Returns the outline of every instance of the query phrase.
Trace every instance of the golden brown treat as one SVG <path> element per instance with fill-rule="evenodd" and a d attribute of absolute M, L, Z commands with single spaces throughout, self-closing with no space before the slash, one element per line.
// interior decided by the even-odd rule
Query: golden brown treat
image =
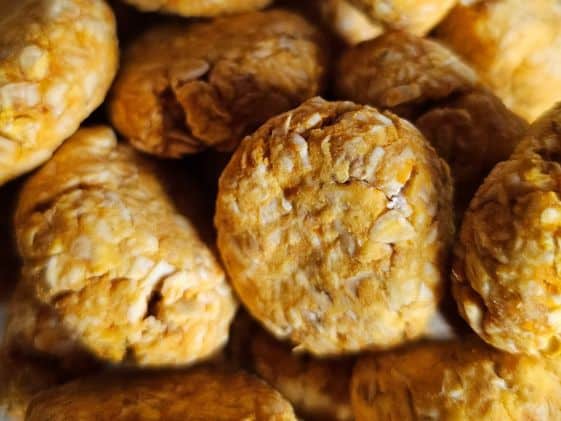
<path fill-rule="evenodd" d="M 442 272 L 452 232 L 451 181 L 447 166 L 412 125 L 389 113 L 382 114 L 372 108 L 347 102 L 328 102 L 316 97 L 296 109 L 272 119 L 242 142 L 220 178 L 215 221 L 218 232 L 218 245 L 232 283 L 249 311 L 279 339 L 288 338 L 296 344 L 298 350 L 306 350 L 316 355 L 335 355 L 359 351 L 368 348 L 385 348 L 421 335 L 439 300 L 443 281 Z"/>
<path fill-rule="evenodd" d="M 208 420 L 224 421 L 239 420 L 272 421 L 287 421 L 296 419 L 290 404 L 276 391 L 257 378 L 240 372 L 234 373 L 208 369 L 197 369 L 189 372 L 178 372 L 128 375 L 110 374 L 76 381 L 40 394 L 30 404 L 26 419 L 28 421 L 48 420 L 52 421 L 93 420 L 99 421 L 128 420 L 197 421 Z"/>
<path fill-rule="evenodd" d="M 346 0 L 317 0 L 316 3 L 319 7 L 321 16 L 326 25 L 349 45 L 354 45 L 367 40 L 372 39 L 380 35 L 384 30 L 382 26 L 372 21 L 362 12 Z"/>
<path fill-rule="evenodd" d="M 227 340 L 228 327 L 237 306 L 222 270 L 214 256 L 201 239 L 190 221 L 177 210 L 155 165 L 125 145 L 118 145 L 112 130 L 100 127 L 81 130 L 58 151 L 51 160 L 26 183 L 19 200 L 15 222 L 19 251 L 23 261 L 23 280 L 40 302 L 54 309 L 68 332 L 96 357 L 114 362 L 127 361 L 140 365 L 187 364 L 209 356 L 219 349 Z M 56 343 L 44 350 L 55 353 Z"/>
<path fill-rule="evenodd" d="M 392 111 L 403 117 L 416 117 L 427 109 L 427 103 L 443 100 L 453 95 L 471 90 L 479 85 L 479 79 L 476 73 L 455 54 L 444 46 L 437 42 L 398 31 L 390 31 L 375 39 L 361 44 L 347 50 L 339 60 L 337 68 L 336 87 L 338 95 L 342 98 Z"/>
<path fill-rule="evenodd" d="M 508 158 L 528 127 L 526 122 L 506 108 L 500 99 L 485 91 L 473 91 L 453 98 L 429 110 L 415 121 L 416 125 L 450 166 L 455 183 L 455 201 L 459 214 L 465 209 L 479 186 L 495 164 Z"/>
<path fill-rule="evenodd" d="M 35 168 L 47 160 L 55 150 L 103 100 L 115 74 L 118 62 L 118 49 L 114 17 L 111 10 L 103 0 L 0 0 L 0 93 L 0 184 Z"/>
<path fill-rule="evenodd" d="M 350 403 L 349 387 L 354 359 L 332 360 L 323 360 L 292 353 L 290 345 L 278 342 L 261 329 L 254 333 L 251 342 L 251 351 L 253 362 L 253 366 L 258 375 L 270 384 L 287 398 L 293 405 L 297 413 L 309 421 L 348 421 L 353 419 Z"/>
<path fill-rule="evenodd" d="M 436 36 L 448 44 L 474 66 L 484 80 L 505 103 L 508 107 L 531 122 L 560 99 L 559 94 L 561 90 L 561 57 L 558 53 L 561 49 L 561 4 L 556 0 L 495 0 L 478 2 L 472 5 L 457 5 L 437 29 Z"/>
<path fill-rule="evenodd" d="M 111 118 L 116 128 L 136 147 L 146 152 L 166 157 L 177 157 L 211 147 L 221 150 L 232 150 L 243 137 L 269 118 L 291 108 L 320 91 L 325 71 L 325 52 L 321 45 L 321 34 L 304 19 L 293 13 L 282 11 L 253 13 L 185 26 L 166 25 L 155 28 L 133 43 L 125 55 L 121 72 L 115 86 L 110 106 Z"/>
<path fill-rule="evenodd" d="M 403 30 L 421 36 L 426 34 L 436 25 L 441 21 L 455 4 L 457 0 L 349 0 L 354 4 L 366 12 L 371 18 L 392 28 Z"/>
<path fill-rule="evenodd" d="M 561 365 L 559 360 L 538 359 L 532 357 L 511 355 L 488 347 L 474 337 L 442 343 L 422 343 L 405 350 L 365 357 L 359 360 L 354 369 L 351 387 L 351 398 L 356 421 L 462 420 L 494 421 L 557 420 L 561 411 Z"/>
<path fill-rule="evenodd" d="M 172 0 L 123 0 L 143 11 L 155 12 L 155 11 L 186 16 L 207 16 L 207 17 L 244 12 L 260 9 L 270 4 L 273 0 Z"/>
<path fill-rule="evenodd" d="M 558 235 L 561 224 L 561 205 L 559 180 L 561 176 L 561 130 L 546 132 L 548 123 L 555 127 L 555 120 L 559 121 L 561 109 L 557 108 L 554 113 L 547 114 L 530 129 L 529 134 L 519 145 L 534 145 L 523 152 L 520 148 L 511 160 L 498 164 L 477 192 L 464 219 L 456 252 L 453 274 L 454 292 L 461 314 L 482 338 L 494 346 L 509 352 L 536 355 L 555 355 L 561 353 L 561 278 L 558 273 L 561 256 L 558 250 Z M 532 140 L 535 135 L 543 136 Z"/>

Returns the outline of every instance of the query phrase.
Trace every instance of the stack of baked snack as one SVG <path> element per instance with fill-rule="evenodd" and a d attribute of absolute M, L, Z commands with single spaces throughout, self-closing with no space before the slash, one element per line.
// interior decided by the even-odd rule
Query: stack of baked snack
<path fill-rule="evenodd" d="M 560 0 L 23 0 L 0 0 L 0 195 L 4 209 L 0 223 L 0 298 L 5 302 L 0 313 L 0 420 L 316 420 L 320 421 L 435 420 L 561 420 L 561 102 L 561 31 Z"/>

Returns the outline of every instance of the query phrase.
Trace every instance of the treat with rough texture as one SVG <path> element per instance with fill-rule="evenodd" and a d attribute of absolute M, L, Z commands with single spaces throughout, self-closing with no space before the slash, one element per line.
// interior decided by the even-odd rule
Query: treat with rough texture
<path fill-rule="evenodd" d="M 103 101 L 118 66 L 118 47 L 114 17 L 111 10 L 103 0 L 0 0 L 0 123 L 0 184 L 35 168 L 47 160 L 62 142 L 76 131 L 81 122 Z"/>
<path fill-rule="evenodd" d="M 427 34 L 431 29 L 441 21 L 455 4 L 457 0 L 349 0 L 363 10 L 374 20 L 393 28 L 407 31 L 420 36 Z"/>
<path fill-rule="evenodd" d="M 336 355 L 392 346 L 421 335 L 439 300 L 444 280 L 443 271 L 453 229 L 451 204 L 452 186 L 448 168 L 413 125 L 389 113 L 381 113 L 371 107 L 345 102 L 328 102 L 316 97 L 295 109 L 270 120 L 252 135 L 245 138 L 221 176 L 215 218 L 218 235 L 218 245 L 233 286 L 251 314 L 279 339 L 288 338 L 300 349 L 319 355 Z"/>
<path fill-rule="evenodd" d="M 270 4 L 273 0 L 176 0 L 123 0 L 145 12 L 160 12 L 185 16 L 193 16 L 208 17 L 245 12 L 260 9 Z"/>
<path fill-rule="evenodd" d="M 534 355 L 558 355 L 561 351 L 561 279 L 559 275 L 561 255 L 558 249 L 561 220 L 560 180 L 561 176 L 561 131 L 558 124 L 561 108 L 557 108 L 554 113 L 548 114 L 531 129 L 511 159 L 496 166 L 476 194 L 463 221 L 453 271 L 454 294 L 461 314 L 476 332 L 486 341 L 496 347 L 512 353 L 524 353 Z M 525 150 L 521 149 L 522 145 L 532 146 Z M 549 123 L 552 131 L 545 131 Z M 532 140 L 537 134 L 541 138 Z"/>
<path fill-rule="evenodd" d="M 203 368 L 187 372 L 170 372 L 135 374 L 108 374 L 92 378 L 87 378 L 41 393 L 29 405 L 26 421 L 48 420 L 53 421 L 91 420 L 102 421 L 110 421 L 118 419 L 133 420 L 197 421 L 206 420 L 226 421 L 235 420 L 276 421 L 297 421 L 293 410 L 288 402 L 276 391 L 259 379 L 240 372 L 236 373 Z"/>
<path fill-rule="evenodd" d="M 124 56 L 122 69 L 114 87 L 110 108 L 111 118 L 116 128 L 138 149 L 164 157 L 177 157 L 211 147 L 220 150 L 233 150 L 241 139 L 271 117 L 287 110 L 319 92 L 323 82 L 326 63 L 321 34 L 301 16 L 285 11 L 258 12 L 191 25 L 166 25 L 150 30 L 133 43 Z"/>
<path fill-rule="evenodd" d="M 437 29 L 436 36 L 455 50 L 474 66 L 483 79 L 504 102 L 508 108 L 530 121 L 535 119 L 560 99 L 561 85 L 561 54 L 561 4 L 556 0 L 496 0 L 492 1 L 481 1 L 471 5 L 457 5 Z"/>
<path fill-rule="evenodd" d="M 459 216 L 484 178 L 496 163 L 508 158 L 527 127 L 525 122 L 505 107 L 502 101 L 482 87 L 475 72 L 451 51 L 436 42 L 400 32 L 392 32 L 348 50 L 341 58 L 338 68 L 338 91 L 340 97 L 368 104 L 383 109 L 389 109 L 413 121 L 440 154 L 450 165 L 456 188 L 455 205 Z"/>
<path fill-rule="evenodd" d="M 494 421 L 511 420 L 557 420 L 561 411 L 561 365 L 558 360 L 540 359 L 532 357 L 513 355 L 492 349 L 473 337 L 449 342 L 437 343 L 421 343 L 409 349 L 361 358 L 355 366 L 351 387 L 351 398 L 356 421 L 468 420 Z"/>
<path fill-rule="evenodd" d="M 297 413 L 307 420 L 338 421 L 349 421 L 353 419 L 350 403 L 349 386 L 354 359 L 332 360 L 315 359 L 305 355 L 297 355 L 292 352 L 290 345 L 279 342 L 260 329 L 253 334 L 251 341 L 251 351 L 254 369 L 258 375 L 282 393 L 293 405 Z"/>
<path fill-rule="evenodd" d="M 81 130 L 60 149 L 49 162 L 27 182 L 21 194 L 15 219 L 16 235 L 23 263 L 22 280 L 39 302 L 53 309 L 70 336 L 96 357 L 113 362 L 125 361 L 140 365 L 168 365 L 187 364 L 212 355 L 227 341 L 228 328 L 236 308 L 236 303 L 221 267 L 192 224 L 179 210 L 168 192 L 165 177 L 160 177 L 157 166 L 125 145 L 118 145 L 111 129 L 99 127 Z M 56 355 L 57 344 L 56 340 L 43 351 Z"/>
<path fill-rule="evenodd" d="M 317 0 L 316 3 L 320 10 L 321 17 L 328 27 L 349 45 L 354 45 L 367 40 L 372 39 L 380 35 L 384 30 L 382 26 L 373 22 L 361 11 L 346 0 Z"/>

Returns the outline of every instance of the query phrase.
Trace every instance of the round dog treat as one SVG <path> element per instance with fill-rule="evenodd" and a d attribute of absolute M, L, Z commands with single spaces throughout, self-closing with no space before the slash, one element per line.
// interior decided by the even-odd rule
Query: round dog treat
<path fill-rule="evenodd" d="M 349 386 L 354 359 L 333 360 L 317 359 L 304 355 L 297 355 L 292 353 L 290 345 L 279 342 L 259 328 L 253 335 L 251 341 L 251 351 L 254 369 L 258 375 L 282 393 L 293 405 L 298 414 L 307 419 L 329 421 L 349 421 L 353 419 L 350 403 Z"/>
<path fill-rule="evenodd" d="M 319 92 L 323 81 L 326 63 L 321 34 L 299 15 L 283 11 L 253 13 L 220 19 L 207 23 L 158 26 L 133 43 L 124 56 L 122 70 L 116 82 L 110 105 L 110 114 L 115 127 L 136 147 L 146 152 L 166 157 L 177 157 L 211 147 L 221 150 L 233 150 L 244 136 L 274 115 L 286 111 Z"/>
<path fill-rule="evenodd" d="M 0 1 L 0 109 L 0 184 L 33 169 L 46 161 L 61 143 L 78 129 L 79 125 L 103 100 L 115 74 L 118 62 L 118 48 L 114 17 L 111 10 L 103 0 L 33 0 L 11 1 Z"/>
<path fill-rule="evenodd" d="M 544 147 L 523 151 L 519 149 L 510 160 L 497 165 L 476 194 L 464 219 L 457 248 L 453 272 L 454 294 L 462 316 L 483 339 L 498 348 L 514 353 L 524 353 L 534 355 L 555 355 L 561 352 L 561 279 L 558 268 L 561 257 L 557 247 L 559 229 L 561 225 L 561 205 L 559 180 L 561 176 L 561 131 L 550 131 L 542 140 Z M 548 122 L 555 127 L 555 120 L 550 112 L 530 130 L 529 135 L 543 134 Z M 521 146 L 530 144 L 527 138 L 522 141 Z M 557 108 L 557 122 L 561 110 Z"/>
<path fill-rule="evenodd" d="M 300 349 L 318 355 L 334 355 L 358 351 L 368 348 L 385 348 L 421 335 L 429 318 L 434 314 L 443 282 L 442 272 L 452 232 L 451 181 L 447 166 L 412 125 L 389 113 L 381 113 L 372 108 L 347 102 L 327 102 L 315 97 L 294 110 L 270 120 L 252 135 L 247 137 L 236 151 L 220 179 L 215 222 L 218 232 L 218 245 L 232 283 L 249 311 L 279 339 L 288 338 Z"/>
<path fill-rule="evenodd" d="M 246 12 L 263 8 L 272 2 L 272 0 L 178 0 L 123 0 L 143 11 L 151 12 L 155 11 L 186 16 L 214 16 L 237 13 Z"/>
<path fill-rule="evenodd" d="M 342 39 L 349 45 L 354 45 L 367 40 L 372 39 L 380 35 L 384 30 L 382 26 L 372 21 L 363 13 L 353 5 L 346 0 L 319 0 L 317 1 L 323 21 Z"/>
<path fill-rule="evenodd" d="M 181 214 L 169 193 L 165 178 L 159 176 L 158 168 L 125 145 L 118 145 L 112 130 L 102 127 L 81 130 L 58 151 L 49 162 L 28 181 L 21 193 L 15 220 L 19 251 L 23 261 L 22 281 L 28 286 L 39 302 L 53 309 L 70 335 L 96 357 L 113 362 L 127 361 L 138 365 L 187 364 L 209 356 L 219 349 L 227 340 L 229 324 L 235 312 L 236 304 L 223 272 L 212 252 L 201 239 L 192 223 Z M 49 345 L 45 351 L 56 353 Z"/>
<path fill-rule="evenodd" d="M 41 393 L 30 404 L 26 420 L 31 421 L 45 420 L 58 421 L 86 420 L 109 421 L 117 419 L 187 421 L 212 420 L 220 421 L 241 420 L 270 421 L 297 421 L 293 410 L 288 402 L 276 391 L 260 380 L 241 372 L 233 373 L 203 368 L 184 373 L 178 372 L 147 374 L 108 374 L 92 378 L 87 378 Z"/>
<path fill-rule="evenodd" d="M 363 10 L 373 19 L 393 28 L 404 30 L 420 36 L 427 34 L 433 27 L 441 21 L 455 4 L 457 0 L 349 0 Z"/>
<path fill-rule="evenodd" d="M 339 97 L 383 109 L 388 109 L 406 118 L 414 118 L 426 110 L 428 102 L 432 104 L 456 94 L 471 90 L 479 85 L 479 79 L 476 73 L 455 54 L 444 46 L 437 42 L 398 31 L 390 31 L 377 38 L 348 49 L 340 58 L 337 67 L 336 87 Z"/>
<path fill-rule="evenodd" d="M 478 2 L 472 5 L 457 5 L 437 29 L 436 36 L 448 44 L 474 66 L 484 80 L 505 103 L 507 107 L 531 122 L 558 101 L 561 88 L 561 75 L 558 69 L 561 64 L 561 4 L 556 0 L 497 0 Z"/>
<path fill-rule="evenodd" d="M 558 360 L 538 359 L 533 357 L 513 355 L 492 349 L 473 337 L 449 342 L 437 343 L 421 343 L 409 349 L 360 358 L 355 367 L 351 387 L 351 398 L 356 421 L 410 421 L 422 419 L 441 420 L 556 420 L 561 412 L 561 404 L 558 398 L 561 393 L 561 366 Z"/>

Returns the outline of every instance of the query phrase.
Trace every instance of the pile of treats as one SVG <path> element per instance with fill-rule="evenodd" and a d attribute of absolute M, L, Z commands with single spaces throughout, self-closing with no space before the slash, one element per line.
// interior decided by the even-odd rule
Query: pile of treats
<path fill-rule="evenodd" d="M 5 301 L 0 354 L 0 419 L 13 421 L 215 420 L 256 421 L 561 420 L 561 101 L 561 36 L 561 1 L 553 0 L 0 0 L 0 242 L 0 299 Z"/>

